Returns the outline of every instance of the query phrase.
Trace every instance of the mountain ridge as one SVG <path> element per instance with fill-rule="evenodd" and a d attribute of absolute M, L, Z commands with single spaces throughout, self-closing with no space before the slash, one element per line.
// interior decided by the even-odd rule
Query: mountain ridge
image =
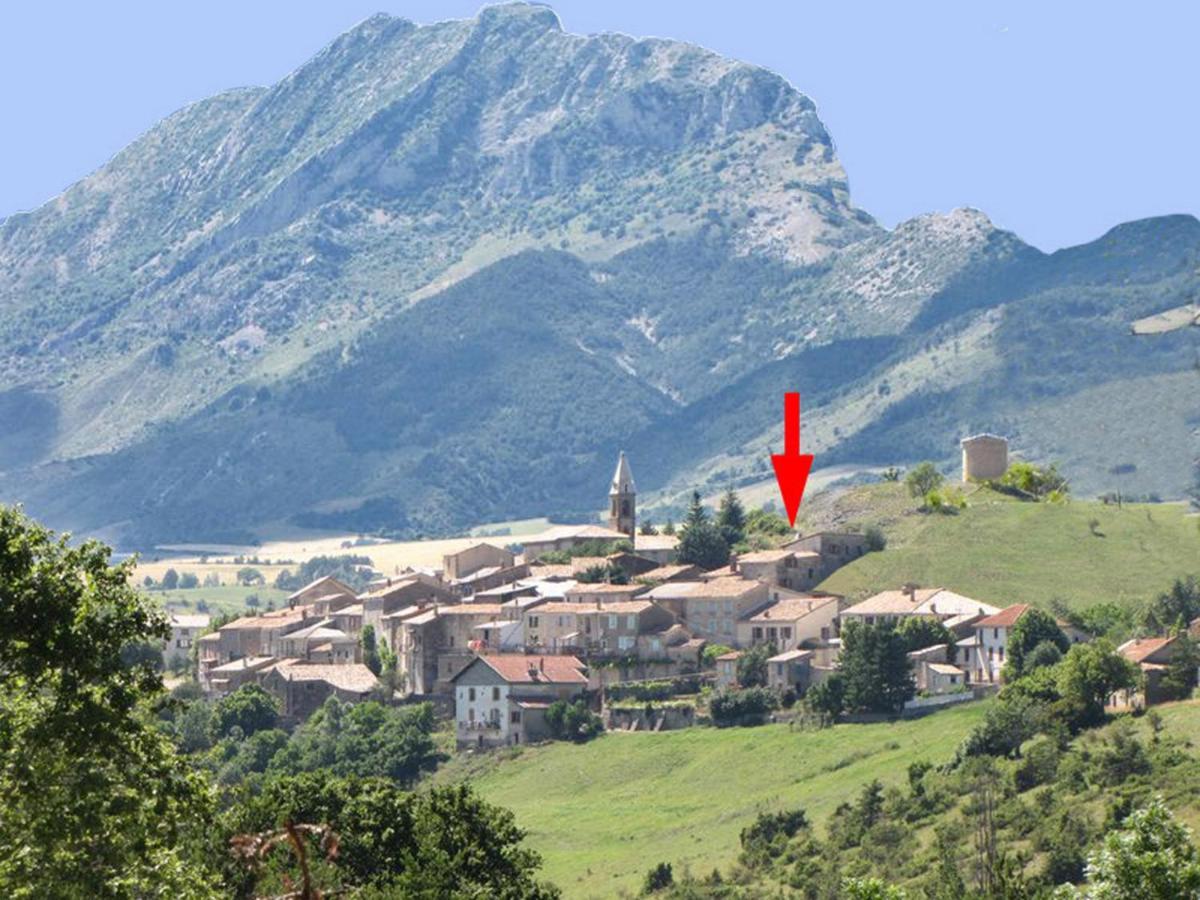
<path fill-rule="evenodd" d="M 780 389 L 801 386 L 814 417 L 813 441 L 832 460 L 863 463 L 883 456 L 895 438 L 929 419 L 933 395 L 942 427 L 1014 423 L 1013 398 L 1052 406 L 1117 374 L 1172 397 L 1164 379 L 1187 371 L 1188 334 L 1130 346 L 1127 323 L 1183 303 L 1194 290 L 1200 223 L 1188 215 L 1121 224 L 1093 243 L 1045 255 L 970 208 L 916 217 L 888 231 L 850 203 L 848 181 L 813 101 L 776 74 L 681 42 L 614 35 L 570 36 L 549 8 L 508 4 L 466 19 L 423 26 L 381 14 L 363 20 L 272 87 L 228 90 L 175 112 L 51 203 L 0 222 L 0 406 L 18 426 L 0 439 L 0 493 L 59 524 L 134 542 L 240 535 L 282 519 L 342 528 L 424 533 L 544 511 L 581 517 L 595 506 L 588 487 L 618 444 L 633 451 L 640 479 L 667 502 L 691 483 L 748 483 L 758 477 Z M 1180 496 L 1189 478 L 1151 452 L 1141 478 L 1149 489 Z M 457 389 L 435 416 L 415 401 L 437 387 L 397 347 Z M 407 436 L 356 455 L 356 428 Z M 729 431 L 679 425 L 716 403 Z M 991 398 L 979 372 L 1001 374 L 1013 397 Z M 1107 372 L 1085 360 L 1092 345 L 1121 357 Z M 684 454 L 667 447 L 672 430 L 699 442 Z M 520 367 L 520 357 L 540 360 L 542 384 Z M 1039 309 L 1053 310 L 1067 333 L 1050 329 Z M 1086 489 L 1103 488 L 1103 472 L 1079 478 Z M 460 448 L 481 433 L 491 437 L 467 456 Z M 1056 446 L 1042 423 L 1033 446 Z M 382 413 L 360 410 L 356 400 L 370 395 Z M 479 322 L 509 343 L 494 347 Z"/>

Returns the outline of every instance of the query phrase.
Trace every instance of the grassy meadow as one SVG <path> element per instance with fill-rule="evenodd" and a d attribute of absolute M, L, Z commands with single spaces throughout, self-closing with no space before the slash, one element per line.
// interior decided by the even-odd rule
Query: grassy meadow
<path fill-rule="evenodd" d="M 786 725 L 722 729 L 703 727 L 663 733 L 612 733 L 580 746 L 556 743 L 475 757 L 458 757 L 436 776 L 443 781 L 469 778 L 484 798 L 514 811 L 518 824 L 528 831 L 527 843 L 545 857 L 545 876 L 562 887 L 567 897 L 596 898 L 636 892 L 647 869 L 662 860 L 701 875 L 732 862 L 738 851 L 738 834 L 761 811 L 804 806 L 812 820 L 822 824 L 836 807 L 876 776 L 887 784 L 903 782 L 909 762 L 921 759 L 937 762 L 947 760 L 963 737 L 984 715 L 986 701 L 949 709 L 923 719 L 868 725 L 840 725 L 822 731 L 793 731 Z"/>
<path fill-rule="evenodd" d="M 886 551 L 867 555 L 834 573 L 820 587 L 855 599 L 908 582 L 945 587 L 1001 606 L 1020 601 L 1044 606 L 1057 597 L 1079 608 L 1103 601 L 1138 604 L 1167 588 L 1175 577 L 1200 573 L 1200 521 L 1181 504 L 1126 504 L 1122 508 L 1091 501 L 1073 500 L 1064 504 L 1023 502 L 984 488 L 968 488 L 967 507 L 952 514 L 921 514 L 901 483 L 854 488 L 837 498 L 819 502 L 812 514 L 812 527 L 847 527 L 879 522 L 889 539 Z"/>

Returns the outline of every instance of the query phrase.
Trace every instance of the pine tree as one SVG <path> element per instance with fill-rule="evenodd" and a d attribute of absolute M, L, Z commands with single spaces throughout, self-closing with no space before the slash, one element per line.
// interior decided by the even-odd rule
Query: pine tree
<path fill-rule="evenodd" d="M 845 704 L 847 709 L 897 713 L 916 692 L 904 639 L 890 623 L 873 625 L 852 621 L 843 629 L 840 659 L 842 673 L 845 678 Z"/>
<path fill-rule="evenodd" d="M 717 525 L 727 543 L 733 546 L 745 540 L 746 522 L 745 512 L 740 500 L 731 487 L 722 498 L 717 518 Z"/>
<path fill-rule="evenodd" d="M 705 569 L 715 569 L 727 565 L 729 558 L 729 546 L 718 527 L 710 519 L 702 504 L 699 492 L 694 491 L 677 549 L 677 558 L 680 563 L 696 565 Z"/>

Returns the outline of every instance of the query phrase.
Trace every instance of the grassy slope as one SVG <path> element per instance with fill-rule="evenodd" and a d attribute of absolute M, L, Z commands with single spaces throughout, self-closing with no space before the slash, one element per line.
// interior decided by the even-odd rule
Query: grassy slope
<path fill-rule="evenodd" d="M 529 831 L 528 844 L 545 856 L 545 874 L 571 897 L 609 897 L 624 889 L 635 892 L 646 870 L 661 860 L 700 874 L 730 863 L 738 851 L 738 834 L 760 811 L 801 805 L 822 824 L 835 808 L 875 776 L 889 784 L 904 780 L 908 763 L 916 759 L 945 760 L 983 714 L 985 703 L 973 703 L 920 720 L 874 725 L 841 725 L 821 732 L 794 732 L 782 725 L 745 729 L 698 728 L 668 733 L 610 734 L 584 746 L 555 744 L 523 749 L 515 759 L 457 760 L 438 776 L 452 780 L 471 776 L 482 797 L 513 810 L 520 825 Z"/>
<path fill-rule="evenodd" d="M 1057 596 L 1078 607 L 1101 601 L 1136 602 L 1160 593 L 1177 576 L 1200 572 L 1200 523 L 1177 504 L 1132 504 L 1122 508 L 1077 500 L 1064 505 L 1025 503 L 980 488 L 971 492 L 968 508 L 955 515 L 926 515 L 915 513 L 902 485 L 877 485 L 852 490 L 814 510 L 814 526 L 881 522 L 890 541 L 886 552 L 867 555 L 833 574 L 821 588 L 856 598 L 907 582 L 946 587 L 1000 605 L 1019 601 L 1044 605 Z M 1101 536 L 1093 536 L 1088 523 L 1098 519 Z"/>

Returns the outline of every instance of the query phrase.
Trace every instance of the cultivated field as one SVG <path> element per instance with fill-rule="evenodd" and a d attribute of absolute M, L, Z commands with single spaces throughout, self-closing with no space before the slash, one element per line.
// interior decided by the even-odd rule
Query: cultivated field
<path fill-rule="evenodd" d="M 984 713 L 986 703 L 970 703 L 918 720 L 872 725 L 841 725 L 821 731 L 792 731 L 785 725 L 723 729 L 703 727 L 673 732 L 607 734 L 584 746 L 556 743 L 495 755 L 476 761 L 458 759 L 437 776 L 448 781 L 470 777 L 484 798 L 514 811 L 518 823 L 529 832 L 527 843 L 545 856 L 545 876 L 562 887 L 568 898 L 612 897 L 623 889 L 635 894 L 646 871 L 661 860 L 700 875 L 731 863 L 738 852 L 738 833 L 761 811 L 802 806 L 821 828 L 834 809 L 876 776 L 887 784 L 903 782 L 908 764 L 915 760 L 945 761 Z"/>

